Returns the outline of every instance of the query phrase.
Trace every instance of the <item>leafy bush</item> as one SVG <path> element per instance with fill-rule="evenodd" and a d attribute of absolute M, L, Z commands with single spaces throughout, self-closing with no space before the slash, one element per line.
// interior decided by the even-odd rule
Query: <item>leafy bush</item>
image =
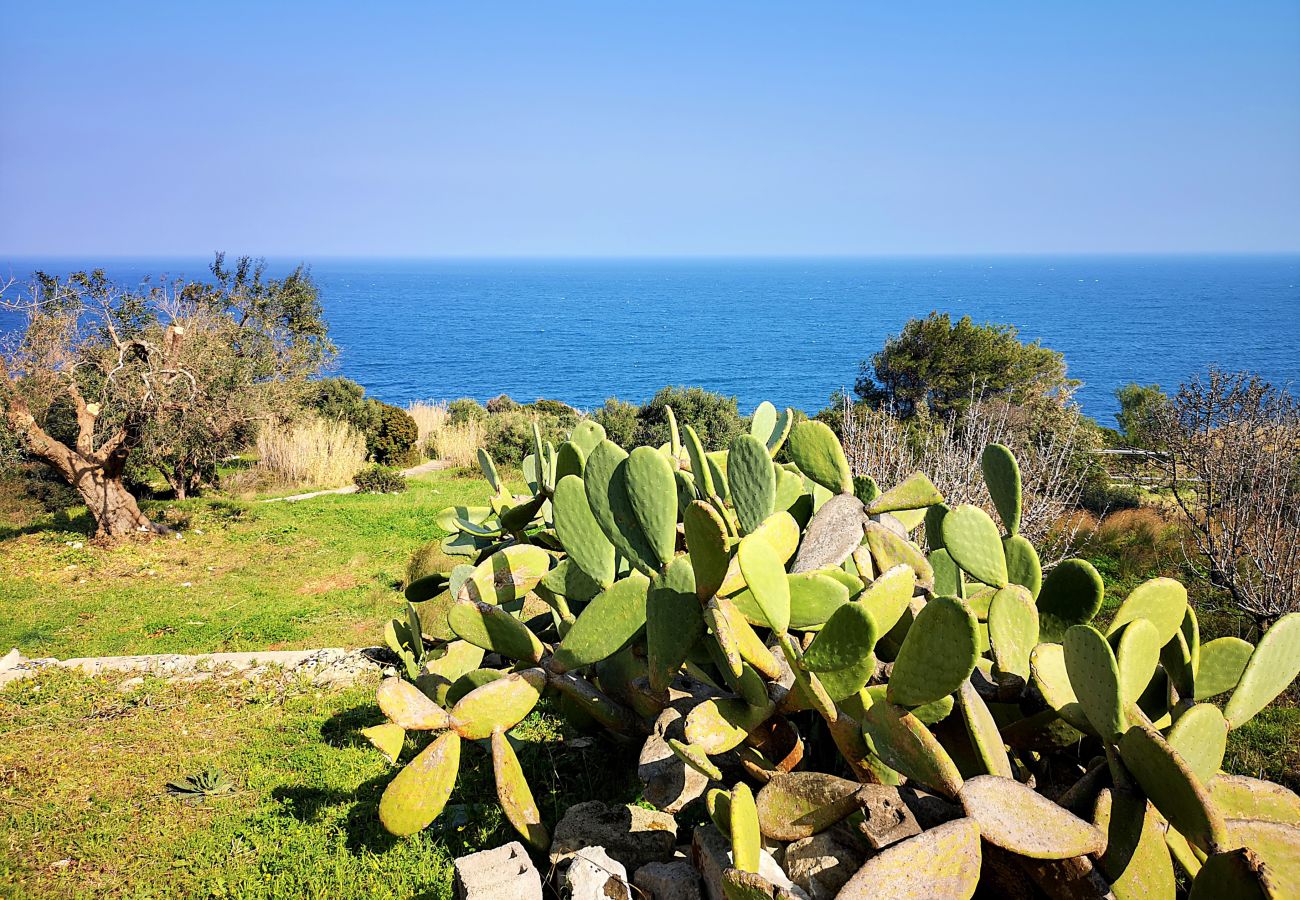
<path fill-rule="evenodd" d="M 372 460 L 380 465 L 414 465 L 418 460 L 418 452 L 413 451 L 419 436 L 419 429 L 414 419 L 405 410 L 388 404 L 376 403 L 378 411 L 374 426 L 366 435 L 367 450 Z"/>
<path fill-rule="evenodd" d="M 487 401 L 486 408 L 489 413 L 497 413 L 506 412 L 518 408 L 519 404 L 508 395 L 503 393 L 492 398 Z"/>
<path fill-rule="evenodd" d="M 534 412 L 528 407 L 521 407 L 512 411 L 491 415 L 487 420 L 484 446 L 497 461 L 514 466 L 520 465 L 525 456 L 533 452 L 533 422 L 537 424 L 543 440 L 557 445 L 566 439 L 570 429 L 555 415 Z"/>
<path fill-rule="evenodd" d="M 386 494 L 404 492 L 407 487 L 406 480 L 400 471 L 384 465 L 374 464 L 363 469 L 354 475 L 353 482 L 360 493 L 379 493 Z"/>
<path fill-rule="evenodd" d="M 621 446 L 632 446 L 636 445 L 639 428 L 638 419 L 639 406 L 611 396 L 600 407 L 591 414 L 591 418 L 603 427 L 608 438 Z"/>
<path fill-rule="evenodd" d="M 449 424 L 460 425 L 470 422 L 486 420 L 489 414 L 487 410 L 477 401 L 471 398 L 462 398 L 451 401 L 447 406 Z"/>
<path fill-rule="evenodd" d="M 668 386 L 661 389 L 638 411 L 638 425 L 637 442 L 655 447 L 669 440 L 666 408 L 670 406 L 680 423 L 689 423 L 706 446 L 726 447 L 738 435 L 745 431 L 745 424 L 738 410 L 736 398 L 711 392 L 699 387 Z"/>

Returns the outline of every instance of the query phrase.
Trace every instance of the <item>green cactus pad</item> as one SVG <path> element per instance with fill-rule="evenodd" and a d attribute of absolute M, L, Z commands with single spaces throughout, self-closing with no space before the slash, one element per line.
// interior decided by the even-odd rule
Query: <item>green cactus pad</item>
<path fill-rule="evenodd" d="M 845 587 L 850 599 L 855 598 L 862 593 L 866 586 L 866 581 L 857 575 L 851 573 L 840 567 L 829 566 L 815 570 L 815 574 L 819 574 L 833 579 Z M 852 558 L 846 560 L 845 565 L 853 566 Z"/>
<path fill-rule="evenodd" d="M 916 585 L 916 573 L 909 565 L 901 564 L 884 571 L 855 602 L 865 606 L 876 623 L 879 634 L 886 634 L 892 630 L 909 607 Z"/>
<path fill-rule="evenodd" d="M 970 504 L 962 504 L 950 510 L 944 515 L 942 523 L 944 547 L 961 568 L 979 581 L 997 588 L 1007 585 L 1008 576 L 1001 536 L 995 523 L 984 511 Z"/>
<path fill-rule="evenodd" d="M 729 832 L 733 848 L 732 855 L 735 868 L 748 872 L 758 872 L 761 848 L 761 836 L 755 800 L 749 787 L 744 782 L 735 784 L 731 793 L 729 808 Z"/>
<path fill-rule="evenodd" d="M 486 523 L 495 518 L 495 510 L 490 506 L 461 506 L 444 507 L 435 517 L 436 524 L 445 531 L 454 532 L 461 530 L 467 525 L 473 528 L 483 528 Z"/>
<path fill-rule="evenodd" d="M 393 722 L 387 722 L 374 726 L 361 729 L 361 734 L 387 758 L 390 763 L 396 763 L 404 746 L 406 732 L 403 727 Z"/>
<path fill-rule="evenodd" d="M 513 534 L 525 531 L 529 528 L 548 499 L 545 494 L 540 493 L 517 505 L 503 507 L 500 517 L 503 529 Z"/>
<path fill-rule="evenodd" d="M 1053 567 L 1044 579 L 1037 601 L 1040 618 L 1040 633 L 1042 641 L 1059 642 L 1071 626 L 1090 623 L 1101 607 L 1104 597 L 1104 580 L 1088 561 L 1080 559 L 1067 559 Z"/>
<path fill-rule="evenodd" d="M 550 567 L 551 557 L 543 548 L 531 545 L 519 544 L 505 547 L 490 556 L 473 569 L 473 573 L 464 581 L 456 595 L 457 600 L 481 601 L 492 604 L 501 604 L 520 599 L 534 589 Z"/>
<path fill-rule="evenodd" d="M 605 439 L 606 433 L 603 427 L 593 419 L 583 419 L 572 430 L 569 438 L 570 442 L 580 449 L 585 457 L 589 457 L 594 449 Z"/>
<path fill-rule="evenodd" d="M 1244 724 L 1288 687 L 1300 672 L 1300 613 L 1291 613 L 1282 617 L 1269 628 L 1256 646 L 1224 711 L 1231 728 L 1237 728 Z"/>
<path fill-rule="evenodd" d="M 769 517 L 757 530 L 747 537 L 756 539 L 760 538 L 771 547 L 782 566 L 793 556 L 801 538 L 801 527 L 789 513 L 779 512 Z M 731 596 L 745 588 L 746 584 L 737 556 L 733 556 L 722 585 L 717 594 L 724 596 Z"/>
<path fill-rule="evenodd" d="M 959 799 L 966 813 L 978 823 L 982 838 L 995 846 L 1032 859 L 1059 860 L 1101 852 L 1105 847 L 1105 835 L 1089 822 L 1079 818 L 1036 791 L 1012 779 L 990 775 L 982 775 L 965 781 Z"/>
<path fill-rule="evenodd" d="M 742 531 L 747 534 L 753 532 L 775 510 L 776 490 L 776 476 L 770 456 L 764 444 L 752 435 L 743 434 L 736 437 L 731 444 L 728 460 L 728 475 L 732 499 Z"/>
<path fill-rule="evenodd" d="M 1022 505 L 1021 475 L 1018 464 L 1011 450 L 1002 444 L 988 444 L 981 455 L 981 467 L 990 496 L 1008 535 L 1017 535 L 1021 523 Z"/>
<path fill-rule="evenodd" d="M 775 774 L 759 792 L 756 799 L 757 813 L 761 832 L 767 838 L 779 841 L 796 841 L 825 830 L 855 811 L 857 807 L 855 796 L 860 786 L 857 782 L 820 772 L 802 771 Z"/>
<path fill-rule="evenodd" d="M 1226 897 L 1235 900 L 1273 900 L 1285 896 L 1282 885 L 1278 884 L 1258 854 L 1249 849 L 1243 848 L 1210 856 L 1196 874 L 1187 900 L 1221 900 Z"/>
<path fill-rule="evenodd" d="M 721 604 L 724 598 L 718 598 L 704 607 L 703 615 L 706 626 L 714 637 L 713 645 L 705 645 L 716 659 L 719 669 L 723 671 L 724 676 L 738 678 L 742 671 L 743 660 L 739 649 L 733 624 L 736 620 L 723 611 Z M 735 615 L 740 619 L 744 619 L 738 611 Z"/>
<path fill-rule="evenodd" d="M 858 665 L 870 657 L 878 635 L 876 626 L 870 614 L 864 606 L 854 603 L 846 603 L 837 610 L 807 648 L 802 658 L 803 666 L 810 671 L 821 673 Z"/>
<path fill-rule="evenodd" d="M 1109 787 L 1100 792 L 1094 807 L 1093 822 L 1106 837 L 1106 850 L 1097 860 L 1100 869 L 1110 883 L 1117 900 L 1142 900 L 1146 898 L 1174 898 L 1177 886 L 1170 852 L 1166 844 L 1164 826 L 1154 807 L 1139 793 L 1127 790 L 1112 791 Z"/>
<path fill-rule="evenodd" d="M 673 466 L 664 455 L 650 447 L 639 447 L 632 450 L 627 460 L 627 492 L 638 523 L 650 546 L 658 568 L 665 566 L 673 559 L 676 541 L 677 503 L 676 483 Z"/>
<path fill-rule="evenodd" d="M 765 720 L 772 710 L 771 703 L 761 706 L 751 706 L 744 699 L 709 699 L 695 706 L 687 716 L 684 734 L 691 745 L 710 755 L 725 753 L 742 743 L 750 732 Z"/>
<path fill-rule="evenodd" d="M 593 514 L 582 479 L 574 475 L 566 475 L 557 483 L 552 502 L 555 531 L 571 561 L 603 588 L 613 583 L 615 576 L 615 549 Z"/>
<path fill-rule="evenodd" d="M 1300 797 L 1281 785 L 1259 779 L 1236 775 L 1218 774 L 1206 784 L 1212 800 L 1226 817 L 1259 819 L 1291 825 L 1300 826 Z"/>
<path fill-rule="evenodd" d="M 649 685 L 653 691 L 661 691 L 667 687 L 686 659 L 695 642 L 704 631 L 703 613 L 696 594 L 693 568 L 689 557 L 681 556 L 672 560 L 661 575 L 657 575 L 651 582 L 646 607 L 647 660 Z"/>
<path fill-rule="evenodd" d="M 962 786 L 962 779 L 957 767 L 945 749 L 920 720 L 903 708 L 882 700 L 874 700 L 865 710 L 862 723 L 865 735 L 876 753 L 889 767 L 946 797 L 955 799 Z M 870 697 L 870 690 L 858 695 L 865 699 Z"/>
<path fill-rule="evenodd" d="M 672 753 L 687 765 L 703 774 L 711 780 L 720 781 L 723 777 L 721 772 L 701 749 L 693 745 L 682 742 L 674 738 L 668 738 L 667 743 Z"/>
<path fill-rule="evenodd" d="M 466 672 L 456 678 L 454 682 L 446 688 L 442 702 L 448 705 L 453 706 L 472 691 L 484 685 L 503 677 L 506 673 L 498 670 L 485 668 L 477 668 Z"/>
<path fill-rule="evenodd" d="M 742 539 L 737 551 L 737 560 L 745 581 L 768 626 L 778 633 L 783 633 L 788 629 L 790 618 L 790 591 L 784 567 L 779 555 L 765 539 L 763 533 L 756 531 Z"/>
<path fill-rule="evenodd" d="M 606 587 L 593 579 L 568 556 L 547 573 L 540 582 L 539 593 L 545 589 L 573 601 L 586 602 L 592 599 Z"/>
<path fill-rule="evenodd" d="M 1008 582 L 1021 585 L 1028 589 L 1032 597 L 1037 598 L 1042 586 L 1042 572 L 1040 560 L 1036 550 L 1026 538 L 1017 534 L 1003 539 L 1003 551 L 1006 562 Z"/>
<path fill-rule="evenodd" d="M 994 658 L 1000 670 L 1028 681 L 1030 676 L 1030 653 L 1038 643 L 1039 633 L 1038 611 L 1027 588 L 1013 582 L 995 593 L 990 603 L 988 617 L 989 636 Z"/>
<path fill-rule="evenodd" d="M 384 678 L 377 691 L 377 703 L 389 720 L 407 730 L 437 730 L 447 728 L 452 724 L 448 713 L 437 705 L 412 684 L 397 677 Z"/>
<path fill-rule="evenodd" d="M 1266 874 L 1280 890 L 1277 896 L 1294 896 L 1296 886 L 1300 884 L 1300 827 L 1253 819 L 1228 819 L 1228 847 L 1232 849 L 1248 848 L 1260 857 Z"/>
<path fill-rule="evenodd" d="M 929 507 L 925 512 L 924 520 L 927 545 L 931 551 L 944 549 L 942 534 L 942 520 L 950 509 L 945 503 L 939 503 Z"/>
<path fill-rule="evenodd" d="M 1168 744 L 1180 754 L 1193 774 L 1204 784 L 1208 784 L 1217 774 L 1222 763 L 1226 748 L 1228 732 L 1227 722 L 1217 707 L 1210 704 L 1202 703 L 1191 707 L 1180 715 L 1166 736 Z"/>
<path fill-rule="evenodd" d="M 409 583 L 404 589 L 404 597 L 408 602 L 417 603 L 427 601 L 445 590 L 450 582 L 448 573 L 437 572 L 423 577 Z"/>
<path fill-rule="evenodd" d="M 1049 706 L 1067 723 L 1080 731 L 1094 734 L 1094 729 L 1073 689 L 1066 666 L 1063 646 L 1057 643 L 1039 643 L 1030 654 L 1031 676 L 1034 684 Z"/>
<path fill-rule="evenodd" d="M 730 633 L 734 640 L 736 649 L 741 658 L 767 677 L 774 680 L 779 677 L 781 669 L 774 656 L 732 601 L 726 598 L 718 598 L 716 605 L 728 623 Z"/>
<path fill-rule="evenodd" d="M 697 595 L 702 600 L 707 600 L 716 594 L 724 581 L 730 561 L 727 542 L 725 522 L 712 506 L 702 501 L 694 501 L 686 509 L 683 516 L 683 525 L 687 547 L 694 572 Z"/>
<path fill-rule="evenodd" d="M 1113 740 L 1125 731 L 1127 725 L 1124 709 L 1124 699 L 1121 693 L 1119 668 L 1111 647 L 1100 632 L 1088 625 L 1076 625 L 1067 630 L 1063 643 L 1064 660 L 1071 686 L 1095 731 L 1108 741 Z"/>
<path fill-rule="evenodd" d="M 616 653 L 631 640 L 646 625 L 646 607 L 650 581 L 637 571 L 615 583 L 591 602 L 578 617 L 553 654 L 552 665 L 559 671 L 566 671 L 593 664 Z"/>
<path fill-rule="evenodd" d="M 462 675 L 476 668 L 481 664 L 484 654 L 484 649 L 463 640 L 453 640 L 446 645 L 441 656 L 426 661 L 423 668 L 425 672 L 437 675 L 449 681 L 454 681 Z"/>
<path fill-rule="evenodd" d="M 915 574 L 917 584 L 931 588 L 934 583 L 934 572 L 928 560 L 916 545 L 876 522 L 868 521 L 865 526 L 865 539 L 877 571 L 885 572 L 899 565 L 909 565 Z"/>
<path fill-rule="evenodd" d="M 1160 645 L 1166 644 L 1181 627 L 1187 608 L 1187 591 L 1180 582 L 1170 578 L 1161 577 L 1148 580 L 1134 589 L 1121 605 L 1106 634 L 1112 634 L 1125 624 L 1139 618 L 1147 619 L 1156 626 Z"/>
<path fill-rule="evenodd" d="M 468 740 L 477 740 L 489 737 L 495 729 L 511 729 L 532 711 L 546 685 L 546 674 L 540 667 L 513 673 L 488 683 L 472 691 L 457 702 L 451 711 L 456 733 Z"/>
<path fill-rule="evenodd" d="M 1148 619 L 1137 619 L 1128 623 L 1110 641 L 1116 648 L 1116 656 L 1120 674 L 1121 692 L 1125 702 L 1136 702 L 1143 694 L 1150 683 L 1160 659 L 1160 645 L 1156 628 Z"/>
<path fill-rule="evenodd" d="M 1226 846 L 1227 826 L 1221 813 L 1211 800 L 1209 793 L 1184 760 L 1164 739 L 1159 733 L 1142 723 L 1131 725 L 1118 744 L 1120 759 L 1164 818 L 1193 845 L 1205 853 L 1212 853 Z"/>
<path fill-rule="evenodd" d="M 982 860 L 980 828 L 972 818 L 961 818 L 938 826 L 889 846 L 871 857 L 845 885 L 837 896 L 845 898 L 877 898 L 893 900 L 933 900 L 937 898 L 971 898 L 979 885 Z"/>
<path fill-rule="evenodd" d="M 1198 665 L 1196 670 L 1194 699 L 1198 701 L 1210 698 L 1234 689 L 1238 684 L 1255 647 L 1243 639 L 1229 636 L 1210 641 L 1201 646 Z"/>
<path fill-rule="evenodd" d="M 935 595 L 956 597 L 964 599 L 966 594 L 964 580 L 962 572 L 946 549 L 932 549 L 928 556 L 928 560 L 934 573 L 934 591 Z"/>
<path fill-rule="evenodd" d="M 540 814 L 518 759 L 504 731 L 498 728 L 491 735 L 491 751 L 498 798 L 507 819 L 531 846 L 539 850 L 546 850 L 550 843 L 548 832 L 542 823 Z"/>
<path fill-rule="evenodd" d="M 730 832 L 730 792 L 721 788 L 710 788 L 705 795 L 705 806 L 710 819 L 722 835 L 729 838 Z"/>
<path fill-rule="evenodd" d="M 810 630 L 820 628 L 849 600 L 849 590 L 840 580 L 820 570 L 814 572 L 790 574 L 788 578 L 791 602 L 790 627 L 797 630 Z"/>
<path fill-rule="evenodd" d="M 1160 652 L 1162 669 L 1181 697 L 1193 696 L 1195 675 L 1190 651 L 1183 634 L 1180 630 L 1175 633 L 1172 639 L 1162 647 Z"/>
<path fill-rule="evenodd" d="M 808 420 L 792 426 L 788 441 L 790 456 L 803 474 L 833 493 L 853 493 L 853 477 L 841 446 L 833 431 L 825 423 L 815 420 Z"/>
<path fill-rule="evenodd" d="M 923 473 L 915 472 L 897 485 L 874 499 L 870 504 L 867 511 L 872 515 L 888 512 L 921 509 L 944 502 L 941 493 Z"/>
<path fill-rule="evenodd" d="M 776 491 L 774 506 L 776 510 L 794 513 L 802 502 L 808 501 L 808 496 L 804 490 L 803 481 L 799 476 L 774 463 L 773 467 L 776 484 Z M 811 507 L 808 505 L 807 512 L 811 515 Z"/>
<path fill-rule="evenodd" d="M 399 837 L 415 834 L 427 826 L 441 813 L 449 798 L 458 774 L 460 751 L 460 738 L 453 732 L 448 732 L 436 739 L 409 763 L 393 780 L 384 791 L 379 804 L 379 817 L 386 830 Z"/>
<path fill-rule="evenodd" d="M 703 497 L 707 498 L 716 494 L 720 495 L 720 486 L 714 482 L 705 451 L 702 444 L 692 426 L 686 425 L 684 429 L 684 443 L 691 471 L 695 479 L 697 487 Z"/>
<path fill-rule="evenodd" d="M 504 482 L 501 480 L 494 462 L 491 456 L 486 450 L 479 448 L 476 452 L 477 460 L 481 471 L 494 493 L 499 495 L 505 493 Z"/>
<path fill-rule="evenodd" d="M 561 443 L 557 449 L 555 465 L 555 478 L 557 486 L 562 479 L 570 475 L 581 478 L 585 467 L 586 455 L 582 448 L 571 441 L 566 441 Z"/>
<path fill-rule="evenodd" d="M 916 617 L 899 651 L 889 683 L 888 696 L 890 703 L 911 707 L 932 702 L 957 690 L 973 671 L 978 654 L 976 617 L 966 604 L 954 598 L 938 597 L 925 604 Z"/>
<path fill-rule="evenodd" d="M 610 542 L 632 565 L 648 575 L 657 569 L 655 552 L 634 511 L 629 492 L 628 454 L 611 441 L 603 440 L 589 454 L 584 472 L 583 483 L 592 514 Z M 675 484 L 668 489 L 675 499 Z"/>
<path fill-rule="evenodd" d="M 467 601 L 459 601 L 449 611 L 448 618 L 450 625 L 460 638 L 486 650 L 494 652 L 511 659 L 521 660 L 533 663 L 540 661 L 545 650 L 541 642 L 523 622 L 500 607 L 484 603 L 474 603 Z"/>
<path fill-rule="evenodd" d="M 873 502 L 880 496 L 881 492 L 876 481 L 870 475 L 861 475 L 853 477 L 853 495 L 865 506 Z"/>
<path fill-rule="evenodd" d="M 779 411 L 768 401 L 763 401 L 755 411 L 751 421 L 750 434 L 764 445 L 771 456 L 775 456 L 787 438 L 793 421 L 793 412 L 789 407 Z"/>
<path fill-rule="evenodd" d="M 984 770 L 990 774 L 1006 778 L 1013 778 L 1012 766 L 997 725 L 988 707 L 970 682 L 966 681 L 962 684 L 957 696 L 967 734 Z"/>

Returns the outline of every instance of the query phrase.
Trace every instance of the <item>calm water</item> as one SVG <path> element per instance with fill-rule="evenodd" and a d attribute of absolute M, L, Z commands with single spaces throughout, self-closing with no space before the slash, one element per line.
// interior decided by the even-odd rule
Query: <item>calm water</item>
<path fill-rule="evenodd" d="M 765 398 L 815 411 L 834 389 L 852 385 L 859 363 L 910 318 L 936 309 L 1019 327 L 1022 335 L 1063 352 L 1072 376 L 1085 382 L 1078 395 L 1087 412 L 1110 424 L 1116 387 L 1133 380 L 1171 386 L 1211 364 L 1252 369 L 1279 383 L 1300 379 L 1300 256 L 1207 258 L 1100 258 L 634 261 L 427 261 L 311 260 L 333 336 L 340 347 L 339 370 L 385 401 L 472 396 L 482 399 L 505 392 L 522 401 L 547 396 L 587 408 L 612 395 L 642 401 L 664 384 L 696 384 L 738 397 L 745 412 Z M 115 277 L 133 283 L 145 275 L 206 276 L 204 260 L 120 260 L 104 267 Z M 59 273 L 93 265 L 95 260 L 0 260 L 0 273 L 21 276 L 37 267 Z M 0 332 L 14 324 L 0 317 Z"/>

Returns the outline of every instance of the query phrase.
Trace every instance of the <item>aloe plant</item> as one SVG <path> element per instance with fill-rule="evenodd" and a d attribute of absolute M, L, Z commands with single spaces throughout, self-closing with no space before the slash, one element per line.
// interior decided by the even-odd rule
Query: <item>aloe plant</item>
<path fill-rule="evenodd" d="M 1226 740 L 1300 674 L 1300 615 L 1283 618 L 1254 647 L 1235 638 L 1201 644 L 1195 614 L 1178 582 L 1158 578 L 1133 590 L 1105 631 L 1095 621 L 1105 596 L 1101 577 L 1083 560 L 1066 560 L 1044 573 L 1032 546 L 1020 534 L 1021 480 L 1013 453 L 993 444 L 981 459 L 993 507 L 950 506 L 921 472 L 881 491 L 868 473 L 852 472 L 833 431 L 766 404 L 755 414 L 751 432 L 713 451 L 669 414 L 670 440 L 661 447 L 620 448 L 586 420 L 556 449 L 536 438 L 524 468 L 529 494 L 512 496 L 486 452 L 478 459 L 493 492 L 488 506 L 440 512 L 444 550 L 465 563 L 409 585 L 407 613 L 387 628 L 405 675 L 381 684 L 378 701 L 389 721 L 365 733 L 389 758 L 400 762 L 408 732 L 430 731 L 435 737 L 394 777 L 380 804 L 381 821 L 393 833 L 410 835 L 436 818 L 453 790 L 464 741 L 479 742 L 491 753 L 500 802 L 511 824 L 539 848 L 547 835 L 510 741 L 510 731 L 549 692 L 565 713 L 628 738 L 649 734 L 669 704 L 684 715 L 684 734 L 666 740 L 675 759 L 713 784 L 705 799 L 714 822 L 737 843 L 726 887 L 733 896 L 763 896 L 759 839 L 787 840 L 862 819 L 881 785 L 924 791 L 947 815 L 871 858 L 855 880 L 900 879 L 899 896 L 933 896 L 934 885 L 915 873 L 941 873 L 946 892 L 968 896 L 981 881 L 1019 877 L 1051 893 L 1062 883 L 1127 896 L 1173 896 L 1175 865 L 1188 880 L 1262 890 L 1293 865 L 1300 840 L 1300 799 L 1275 785 L 1220 774 Z M 791 772 L 804 761 L 835 770 Z M 929 547 L 912 538 L 923 521 Z"/>

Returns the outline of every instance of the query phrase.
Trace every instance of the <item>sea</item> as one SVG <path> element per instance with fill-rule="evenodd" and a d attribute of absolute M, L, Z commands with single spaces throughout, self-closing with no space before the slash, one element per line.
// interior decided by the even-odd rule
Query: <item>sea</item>
<path fill-rule="evenodd" d="M 331 336 L 339 348 L 335 372 L 360 382 L 372 396 L 393 403 L 508 394 L 522 403 L 546 396 L 589 410 L 610 397 L 643 402 L 664 385 L 695 385 L 736 397 L 744 413 L 766 399 L 812 412 L 825 407 L 833 390 L 851 389 L 861 365 L 910 319 L 936 310 L 1016 327 L 1022 340 L 1037 341 L 1063 354 L 1083 409 L 1103 424 L 1114 425 L 1115 389 L 1132 381 L 1171 389 L 1213 365 L 1253 371 L 1280 385 L 1300 381 L 1300 255 L 1279 256 L 704 259 L 269 259 L 272 274 L 306 262 L 320 288 Z M 135 286 L 145 278 L 207 278 L 210 259 L 0 258 L 0 274 L 22 281 L 38 270 L 56 274 L 99 267 L 121 283 Z M 17 327 L 15 316 L 0 312 L 0 335 Z"/>

